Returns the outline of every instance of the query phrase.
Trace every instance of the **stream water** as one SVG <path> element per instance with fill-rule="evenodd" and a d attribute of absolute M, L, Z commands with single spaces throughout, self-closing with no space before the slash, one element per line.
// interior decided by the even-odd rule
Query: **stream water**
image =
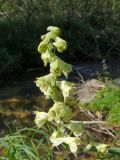
<path fill-rule="evenodd" d="M 24 74 L 17 75 L 17 78 L 14 78 L 8 79 L 8 77 L 3 80 L 0 80 L 0 129 L 1 133 L 4 133 L 8 127 L 9 126 L 14 124 L 16 127 L 20 128 L 24 126 L 34 126 L 34 116 L 33 112 L 37 110 L 41 111 L 44 110 L 44 111 L 49 109 L 48 108 L 52 105 L 52 102 L 45 99 L 43 95 L 40 91 L 35 85 L 34 81 L 35 81 L 36 77 L 44 75 L 42 72 L 41 74 L 37 68 L 37 70 L 33 69 L 25 71 Z M 83 61 L 73 64 L 74 68 L 74 72 L 70 75 L 69 80 L 72 81 L 77 82 L 81 79 L 80 78 L 79 72 L 85 80 L 95 78 L 100 75 L 99 74 L 101 69 L 101 64 L 100 62 Z M 119 80 L 120 74 L 120 60 L 116 60 L 108 63 L 108 70 L 112 76 L 115 81 L 119 86 L 120 83 L 120 78 Z"/>

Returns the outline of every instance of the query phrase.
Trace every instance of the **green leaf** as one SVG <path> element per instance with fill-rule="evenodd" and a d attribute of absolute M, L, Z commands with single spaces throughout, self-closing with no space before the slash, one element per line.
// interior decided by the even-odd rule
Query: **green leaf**
<path fill-rule="evenodd" d="M 69 128 L 75 136 L 81 136 L 82 134 L 83 128 L 82 123 L 71 123 L 67 126 L 68 130 Z"/>
<path fill-rule="evenodd" d="M 75 96 L 74 95 L 74 91 L 73 94 L 71 92 L 70 96 L 65 99 L 65 103 L 70 106 L 76 108 L 76 107 L 78 103 L 78 101 L 77 101 Z"/>
<path fill-rule="evenodd" d="M 109 148 L 108 151 L 109 153 L 118 154 L 120 155 L 120 147 L 111 147 L 113 148 Z"/>
<path fill-rule="evenodd" d="M 116 104 L 114 104 L 111 109 L 108 116 L 108 120 L 112 122 L 114 122 L 118 124 L 120 124 L 120 103 Z"/>

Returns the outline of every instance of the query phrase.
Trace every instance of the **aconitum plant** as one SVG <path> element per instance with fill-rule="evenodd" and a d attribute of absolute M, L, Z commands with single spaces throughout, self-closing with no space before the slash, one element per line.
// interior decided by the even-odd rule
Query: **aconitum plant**
<path fill-rule="evenodd" d="M 49 109 L 48 113 L 44 112 L 40 112 L 36 111 L 35 115 L 36 113 L 35 122 L 38 128 L 41 128 L 45 123 L 50 122 L 52 126 L 53 122 L 54 124 L 54 130 L 50 138 L 50 139 L 53 144 L 53 146 L 57 146 L 63 143 L 65 143 L 69 145 L 71 152 L 73 152 L 76 156 L 77 152 L 77 147 L 80 143 L 81 127 L 78 127 L 78 125 L 71 122 L 72 116 L 72 109 L 71 107 L 73 103 L 74 105 L 75 100 L 73 95 L 74 89 L 74 84 L 65 80 L 63 80 L 59 81 L 58 78 L 63 75 L 67 78 L 69 74 L 72 70 L 72 66 L 69 64 L 64 62 L 64 61 L 57 57 L 56 53 L 60 52 L 61 53 L 67 49 L 67 42 L 61 38 L 60 39 L 61 32 L 60 28 L 55 27 L 51 26 L 47 28 L 48 32 L 44 35 L 41 36 L 41 41 L 38 47 L 38 51 L 41 55 L 41 59 L 42 59 L 44 63 L 44 67 L 48 65 L 49 62 L 50 66 L 50 73 L 47 75 L 43 77 L 37 78 L 36 82 L 36 86 L 40 88 L 40 89 L 44 94 L 47 99 L 51 98 L 55 104 Z"/>
<path fill-rule="evenodd" d="M 44 66 L 50 65 L 50 72 L 49 74 L 39 78 L 35 81 L 37 87 L 41 88 L 40 89 L 44 94 L 47 100 L 48 99 L 52 99 L 54 103 L 47 113 L 43 112 L 35 111 L 36 116 L 35 118 L 35 122 L 38 128 L 39 128 L 43 127 L 46 123 L 50 123 L 52 127 L 53 131 L 52 135 L 50 137 L 51 143 L 52 141 L 53 146 L 58 146 L 63 143 L 67 144 L 69 147 L 71 152 L 77 157 L 77 153 L 78 147 L 81 143 L 81 138 L 83 131 L 83 123 L 78 121 L 77 122 L 72 120 L 73 114 L 72 112 L 75 108 L 77 103 L 73 95 L 74 93 L 74 87 L 75 87 L 74 83 L 69 82 L 66 80 L 60 80 L 60 76 L 64 76 L 67 80 L 67 78 L 70 72 L 72 72 L 72 67 L 70 64 L 66 63 L 58 57 L 57 56 L 56 54 L 60 52 L 61 53 L 67 49 L 67 42 L 61 38 L 60 39 L 61 31 L 60 29 L 56 27 L 51 26 L 47 28 L 48 32 L 44 35 L 41 36 L 41 41 L 38 47 L 38 52 L 39 52 L 44 63 Z M 108 145 L 104 144 L 101 144 L 96 146 L 96 150 L 101 153 L 107 153 L 107 149 Z M 88 144 L 85 149 L 89 151 L 92 145 Z"/>

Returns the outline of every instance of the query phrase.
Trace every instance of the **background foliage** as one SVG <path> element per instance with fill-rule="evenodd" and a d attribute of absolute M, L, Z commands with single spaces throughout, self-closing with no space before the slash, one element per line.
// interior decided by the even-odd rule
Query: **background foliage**
<path fill-rule="evenodd" d="M 69 42 L 69 48 L 67 56 L 67 60 L 71 56 L 75 59 L 81 57 L 100 59 L 104 56 L 106 58 L 119 56 L 120 46 L 119 48 L 120 38 L 120 11 L 120 1 L 118 0 L 69 0 L 45 0 L 1 0 L 0 3 L 0 74 L 10 73 L 17 70 L 22 70 L 28 68 L 41 66 L 41 63 L 39 61 L 38 54 L 34 54 L 38 45 L 41 33 L 44 33 L 47 26 L 52 25 L 60 27 L 63 31 L 64 38 Z"/>
<path fill-rule="evenodd" d="M 96 96 L 94 100 L 91 103 L 81 104 L 83 107 L 89 110 L 93 110 L 91 111 L 96 112 L 98 111 L 101 112 L 102 110 L 103 114 L 103 119 L 107 119 L 109 121 L 114 122 L 119 124 L 120 122 L 120 88 L 119 88 L 115 86 L 110 86 L 103 88 Z"/>

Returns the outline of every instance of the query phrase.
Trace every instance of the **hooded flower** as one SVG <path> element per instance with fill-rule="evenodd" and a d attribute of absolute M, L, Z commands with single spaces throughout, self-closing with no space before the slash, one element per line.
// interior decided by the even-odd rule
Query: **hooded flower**
<path fill-rule="evenodd" d="M 62 92 L 64 99 L 65 102 L 67 98 L 72 95 L 73 91 L 74 84 L 70 82 L 64 81 L 57 81 L 57 84 L 58 86 Z"/>
<path fill-rule="evenodd" d="M 51 74 L 49 74 L 43 77 L 37 78 L 36 82 L 35 80 L 36 86 L 40 88 L 41 92 L 43 92 L 47 99 L 48 98 L 53 97 L 54 92 L 53 94 L 54 91 L 53 88 L 55 85 L 55 81 L 56 81 L 55 77 Z"/>
<path fill-rule="evenodd" d="M 42 35 L 41 38 L 43 41 L 45 39 L 46 35 Z"/>
<path fill-rule="evenodd" d="M 58 123 L 60 123 L 62 119 L 63 120 L 66 122 L 70 121 L 71 117 L 72 119 L 72 114 L 71 110 L 68 106 L 61 102 L 57 102 L 53 105 L 52 109 L 51 107 L 48 113 L 49 115 L 48 120 L 50 121 L 54 120 Z"/>
<path fill-rule="evenodd" d="M 61 31 L 58 27 L 50 26 L 47 28 L 47 31 L 52 31 L 56 36 L 60 36 L 61 35 Z"/>
<path fill-rule="evenodd" d="M 53 132 L 52 137 L 51 135 L 50 139 L 53 144 L 53 146 L 57 146 L 56 147 L 61 144 L 64 143 L 68 144 L 70 148 L 70 150 L 76 157 L 77 153 L 77 147 L 80 143 L 80 139 L 79 138 L 66 136 L 67 137 L 58 137 L 56 133 L 57 132 Z"/>
<path fill-rule="evenodd" d="M 46 52 L 48 48 L 48 44 L 50 41 L 50 39 L 55 39 L 55 37 L 52 32 L 49 32 L 45 35 L 41 36 L 41 39 L 44 41 L 41 41 L 38 47 L 38 52 L 41 53 L 41 54 Z"/>
<path fill-rule="evenodd" d="M 44 64 L 44 66 L 47 66 L 47 63 L 49 63 L 53 61 L 55 57 L 55 54 L 48 51 L 48 50 L 44 53 L 42 53 L 41 58 L 43 60 Z"/>
<path fill-rule="evenodd" d="M 36 114 L 35 121 L 36 124 L 38 128 L 41 128 L 47 121 L 48 117 L 48 113 L 35 111 L 34 113 Z"/>
<path fill-rule="evenodd" d="M 67 49 L 67 42 L 64 40 L 58 37 L 57 37 L 55 42 L 53 44 L 57 49 L 59 52 L 62 52 Z"/>
<path fill-rule="evenodd" d="M 56 76 L 60 76 L 61 74 L 62 72 L 66 78 L 68 75 L 72 70 L 72 66 L 70 64 L 66 63 L 60 59 L 61 58 L 56 57 L 56 60 L 52 62 L 51 61 L 50 68 L 50 72 L 56 75 Z"/>
<path fill-rule="evenodd" d="M 45 41 L 43 41 L 39 44 L 38 48 L 38 52 L 41 53 L 42 53 L 46 52 L 47 48 L 47 44 L 49 44 Z"/>

